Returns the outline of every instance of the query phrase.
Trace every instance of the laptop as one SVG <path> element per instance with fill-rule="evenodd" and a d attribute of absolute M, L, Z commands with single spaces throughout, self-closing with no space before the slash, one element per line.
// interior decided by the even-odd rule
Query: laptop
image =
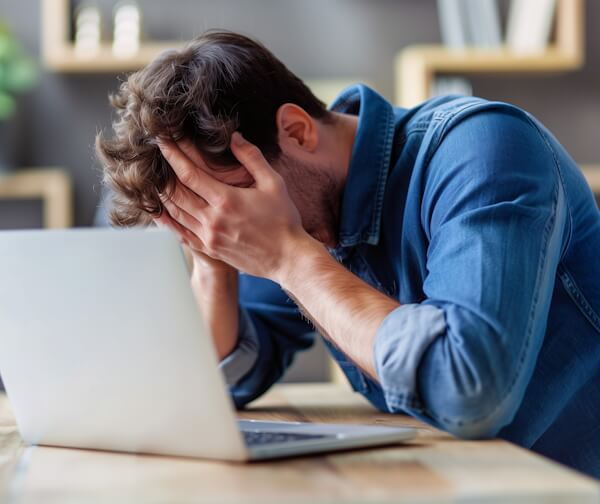
<path fill-rule="evenodd" d="M 210 336 L 204 326 L 191 289 L 186 261 L 177 239 L 169 231 L 134 229 L 84 229 L 76 230 L 0 232 L 0 370 L 22 439 L 31 444 L 241 461 L 263 459 L 397 443 L 415 437 L 415 429 L 372 426 L 238 420 L 218 363 Z"/>

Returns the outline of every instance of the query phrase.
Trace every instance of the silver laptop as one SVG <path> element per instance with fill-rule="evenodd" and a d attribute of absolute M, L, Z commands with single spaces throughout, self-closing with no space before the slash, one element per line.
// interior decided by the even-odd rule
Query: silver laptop
<path fill-rule="evenodd" d="M 128 230 L 70 230 L 62 231 L 0 231 L 0 370 L 22 437 L 25 443 L 242 461 L 403 442 L 415 436 L 414 429 L 373 426 L 293 423 L 237 420 L 209 335 L 204 327 L 189 282 L 189 276 L 183 253 L 175 237 L 166 231 Z"/>

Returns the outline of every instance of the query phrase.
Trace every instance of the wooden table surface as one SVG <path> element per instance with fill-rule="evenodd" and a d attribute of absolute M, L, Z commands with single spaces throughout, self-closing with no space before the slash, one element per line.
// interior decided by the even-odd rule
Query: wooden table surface
<path fill-rule="evenodd" d="M 240 416 L 247 418 L 417 426 L 420 430 L 417 438 L 406 445 L 268 462 L 241 464 L 44 447 L 26 447 L 22 445 L 6 396 L 0 396 L 0 502 L 5 503 L 232 503 L 303 503 L 314 504 L 334 502 L 370 503 L 443 502 L 595 503 L 600 502 L 600 483 L 503 441 L 460 441 L 409 418 L 378 413 L 365 401 L 342 385 L 325 384 L 303 385 L 279 385 Z"/>

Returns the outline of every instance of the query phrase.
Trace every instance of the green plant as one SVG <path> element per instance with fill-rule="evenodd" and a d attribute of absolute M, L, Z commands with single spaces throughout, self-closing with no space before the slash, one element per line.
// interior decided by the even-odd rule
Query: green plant
<path fill-rule="evenodd" d="M 35 83 L 37 75 L 36 67 L 33 61 L 26 53 L 22 46 L 14 37 L 6 24 L 0 21 L 0 121 L 8 119 L 15 113 L 16 105 L 16 101 L 14 95 L 30 88 Z"/>

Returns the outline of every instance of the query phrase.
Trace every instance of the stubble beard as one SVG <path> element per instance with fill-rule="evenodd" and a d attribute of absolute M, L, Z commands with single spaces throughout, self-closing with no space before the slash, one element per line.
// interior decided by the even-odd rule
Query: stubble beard
<path fill-rule="evenodd" d="M 336 247 L 338 241 L 339 219 L 342 192 L 343 188 L 333 175 L 333 170 L 331 166 L 312 163 L 301 163 L 294 159 L 284 155 L 281 159 L 283 177 L 292 200 L 300 212 L 304 229 L 315 238 L 330 248 Z"/>

